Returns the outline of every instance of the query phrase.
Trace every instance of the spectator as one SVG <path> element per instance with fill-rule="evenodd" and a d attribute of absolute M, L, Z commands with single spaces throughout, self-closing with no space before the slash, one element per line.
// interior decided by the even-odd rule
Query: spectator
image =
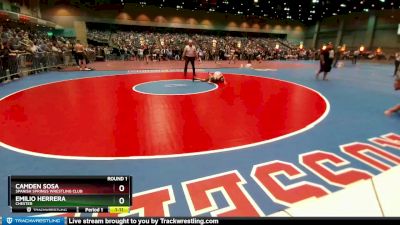
<path fill-rule="evenodd" d="M 360 51 L 359 50 L 355 50 L 353 53 L 353 58 L 352 63 L 355 64 L 357 63 L 357 60 L 360 54 Z"/>

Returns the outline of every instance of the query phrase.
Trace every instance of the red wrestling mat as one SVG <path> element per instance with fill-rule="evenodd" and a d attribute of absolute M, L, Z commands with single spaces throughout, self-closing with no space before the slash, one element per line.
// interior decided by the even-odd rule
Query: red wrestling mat
<path fill-rule="evenodd" d="M 273 79 L 252 76 L 225 74 L 228 84 L 220 84 L 216 90 L 200 94 L 171 96 L 142 94 L 132 90 L 133 86 L 150 81 L 182 79 L 183 73 L 155 73 L 145 74 L 110 76 L 63 81 L 40 86 L 21 91 L 4 98 L 0 102 L 0 144 L 14 150 L 30 154 L 62 158 L 98 157 L 111 158 L 164 156 L 182 154 L 203 153 L 212 150 L 241 148 L 280 139 L 307 130 L 325 117 L 329 110 L 329 104 L 320 94 L 308 88 L 296 84 Z"/>

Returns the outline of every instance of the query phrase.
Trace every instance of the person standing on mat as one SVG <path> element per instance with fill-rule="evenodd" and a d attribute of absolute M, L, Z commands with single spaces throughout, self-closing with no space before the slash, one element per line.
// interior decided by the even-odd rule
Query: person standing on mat
<path fill-rule="evenodd" d="M 194 65 L 196 58 L 196 48 L 193 44 L 193 41 L 189 39 L 188 43 L 189 44 L 184 47 L 182 58 L 183 58 L 185 62 L 184 73 L 185 78 L 186 78 L 187 72 L 188 63 L 190 62 L 192 66 L 193 76 L 192 78 L 194 82 L 194 77 L 196 76 L 195 71 L 195 63 Z"/>
<path fill-rule="evenodd" d="M 318 71 L 316 75 L 316 79 L 318 79 L 321 72 L 323 72 L 323 80 L 327 80 L 327 74 L 331 71 L 334 55 L 333 45 L 330 41 L 324 50 L 323 48 L 320 55 L 320 70 Z"/>

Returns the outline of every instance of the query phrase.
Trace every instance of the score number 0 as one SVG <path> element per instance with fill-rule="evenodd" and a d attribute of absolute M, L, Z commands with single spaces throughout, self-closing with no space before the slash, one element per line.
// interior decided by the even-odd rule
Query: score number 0
<path fill-rule="evenodd" d="M 124 192 L 125 190 L 125 186 L 123 185 L 119 185 L 118 189 L 120 192 Z M 123 205 L 125 202 L 125 201 L 124 197 L 120 197 L 119 200 L 118 199 L 119 204 Z"/>

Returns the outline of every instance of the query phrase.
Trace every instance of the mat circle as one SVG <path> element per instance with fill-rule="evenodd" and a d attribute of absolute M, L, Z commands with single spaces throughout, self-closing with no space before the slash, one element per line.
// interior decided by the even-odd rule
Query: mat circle
<path fill-rule="evenodd" d="M 213 83 L 203 82 L 197 80 L 193 81 L 185 79 L 181 79 L 179 80 L 169 80 L 155 81 L 147 82 L 136 85 L 132 88 L 135 91 L 143 94 L 158 95 L 182 95 L 199 94 L 208 92 L 217 89 L 218 85 Z"/>

